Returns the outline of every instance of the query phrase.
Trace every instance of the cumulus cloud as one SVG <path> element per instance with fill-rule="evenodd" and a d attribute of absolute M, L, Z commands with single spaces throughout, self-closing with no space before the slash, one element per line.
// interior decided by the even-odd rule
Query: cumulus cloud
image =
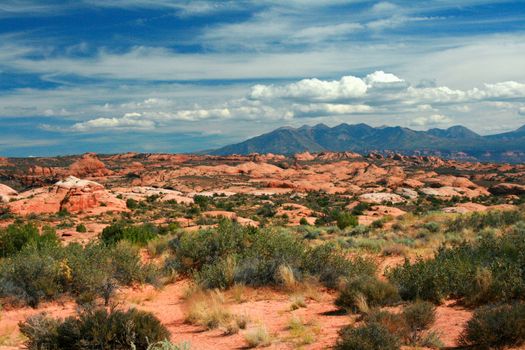
<path fill-rule="evenodd" d="M 48 130 L 57 130 L 86 133 L 90 132 L 128 130 L 163 131 L 176 128 L 183 123 L 202 126 L 206 129 L 215 122 L 230 125 L 239 124 L 282 125 L 283 121 L 287 123 L 324 122 L 366 122 L 382 124 L 428 127 L 446 125 L 455 120 L 462 124 L 466 121 L 479 122 L 479 118 L 509 118 L 506 114 L 524 113 L 525 97 L 525 84 L 514 81 L 492 83 L 466 89 L 460 89 L 443 86 L 413 85 L 402 77 L 390 72 L 376 71 L 359 77 L 347 75 L 335 80 L 313 78 L 284 83 L 244 85 L 221 89 L 187 85 L 166 85 L 153 94 L 142 96 L 144 90 L 125 87 L 114 90 L 92 90 L 83 92 L 72 89 L 53 91 L 28 90 L 17 96 L 0 96 L 0 105 L 7 106 L 0 110 L 0 115 L 25 114 L 29 116 L 41 113 L 53 118 L 71 116 L 80 121 L 68 127 L 42 127 Z M 81 103 L 88 95 L 91 102 L 96 101 L 96 105 L 87 107 Z M 122 102 L 116 103 L 107 100 L 108 93 Z"/>
<path fill-rule="evenodd" d="M 434 115 L 418 117 L 413 119 L 411 123 L 411 125 L 421 127 L 426 127 L 433 126 L 450 124 L 453 120 L 445 115 L 435 114 Z"/>
<path fill-rule="evenodd" d="M 119 129 L 136 130 L 146 130 L 155 128 L 155 124 L 152 120 L 143 119 L 142 113 L 126 113 L 122 118 L 98 118 L 74 124 L 71 128 L 72 131 L 83 132 L 97 130 Z"/>
<path fill-rule="evenodd" d="M 315 78 L 311 79 L 304 79 L 294 83 L 279 86 L 275 85 L 263 85 L 259 84 L 252 87 L 250 98 L 262 100 L 278 98 L 299 99 L 306 99 L 320 101 L 331 101 L 364 97 L 370 87 L 385 85 L 396 83 L 401 83 L 404 81 L 393 74 L 381 71 L 377 71 L 368 75 L 363 79 L 353 76 L 344 76 L 339 80 L 326 81 Z"/>

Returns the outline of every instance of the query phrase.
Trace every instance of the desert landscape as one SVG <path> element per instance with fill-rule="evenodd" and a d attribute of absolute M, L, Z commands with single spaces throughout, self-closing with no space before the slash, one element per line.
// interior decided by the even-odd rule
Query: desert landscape
<path fill-rule="evenodd" d="M 525 0 L 25 0 L 0 0 L 0 350 L 233 350 L 237 349 L 324 350 L 525 350 Z"/>
<path fill-rule="evenodd" d="M 264 154 L 222 156 L 130 153 L 113 155 L 88 154 L 53 158 L 3 158 L 1 164 L 0 295 L 2 302 L 0 337 L 2 349 L 54 349 L 46 322 L 107 310 L 139 310 L 152 313 L 170 336 L 153 340 L 172 342 L 172 348 L 211 349 L 238 349 L 262 346 L 277 349 L 358 349 L 431 348 L 490 347 L 505 344 L 517 349 L 523 338 L 499 337 L 491 327 L 507 327 L 507 322 L 519 322 L 523 314 L 510 315 L 493 313 L 524 296 L 523 254 L 525 166 L 518 164 L 464 163 L 435 157 L 324 152 L 313 153 L 306 152 L 289 156 Z M 164 349 L 169 345 L 152 342 L 147 349 Z M 372 333 L 371 341 L 385 342 L 378 347 L 365 343 Z M 493 314 L 479 314 L 484 307 Z M 510 309 L 517 313 L 520 303 Z"/>

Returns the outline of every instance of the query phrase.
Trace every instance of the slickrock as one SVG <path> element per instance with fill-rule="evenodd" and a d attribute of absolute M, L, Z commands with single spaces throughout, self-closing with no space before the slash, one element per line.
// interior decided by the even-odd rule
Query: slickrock
<path fill-rule="evenodd" d="M 82 180 L 71 176 L 66 179 L 58 182 L 52 186 L 29 191 L 20 194 L 20 199 L 9 203 L 12 212 L 22 215 L 27 215 L 33 213 L 56 213 L 63 209 L 69 212 L 85 212 L 98 213 L 108 211 L 127 211 L 125 202 L 117 198 L 106 190 L 101 184 L 87 180 Z"/>
<path fill-rule="evenodd" d="M 376 193 L 366 193 L 359 196 L 359 198 L 362 202 L 379 204 L 389 202 L 394 203 L 398 203 L 405 202 L 404 198 L 397 194 L 385 192 L 378 192 Z"/>
<path fill-rule="evenodd" d="M 69 166 L 69 171 L 72 176 L 81 177 L 88 177 L 86 176 L 95 177 L 102 177 L 107 176 L 112 174 L 113 172 L 107 169 L 104 163 L 98 159 L 97 155 L 93 153 L 87 153 L 82 156 L 83 157 Z"/>
<path fill-rule="evenodd" d="M 10 187 L 3 184 L 0 184 L 0 202 L 8 202 L 13 198 L 15 198 L 18 194 L 19 193 Z"/>

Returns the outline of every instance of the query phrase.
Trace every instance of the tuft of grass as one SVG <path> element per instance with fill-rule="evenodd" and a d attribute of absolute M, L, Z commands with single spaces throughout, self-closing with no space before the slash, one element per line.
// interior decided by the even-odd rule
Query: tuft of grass
<path fill-rule="evenodd" d="M 249 348 L 261 347 L 265 347 L 270 345 L 272 341 L 272 338 L 265 325 L 261 325 L 249 331 L 244 334 L 245 341 L 247 342 Z"/>
<path fill-rule="evenodd" d="M 288 328 L 290 333 L 290 338 L 299 346 L 311 344 L 315 342 L 316 336 L 320 333 L 320 329 L 318 325 L 314 323 L 305 323 L 301 318 L 293 316 L 290 320 L 288 324 Z"/>
<path fill-rule="evenodd" d="M 294 291 L 297 287 L 298 284 L 293 271 L 291 267 L 287 265 L 280 265 L 277 272 L 278 274 L 278 279 L 281 283 L 284 289 L 288 291 Z"/>
<path fill-rule="evenodd" d="M 222 326 L 228 326 L 233 317 L 233 316 L 229 311 L 224 304 L 224 296 L 219 290 L 215 290 L 207 293 L 202 293 L 192 296 L 188 303 L 188 309 L 185 321 L 188 323 L 202 326 L 208 329 L 213 329 Z"/>
<path fill-rule="evenodd" d="M 303 295 L 295 295 L 291 297 L 291 304 L 290 308 L 292 311 L 295 310 L 302 308 L 306 308 L 307 306 L 305 299 Z"/>

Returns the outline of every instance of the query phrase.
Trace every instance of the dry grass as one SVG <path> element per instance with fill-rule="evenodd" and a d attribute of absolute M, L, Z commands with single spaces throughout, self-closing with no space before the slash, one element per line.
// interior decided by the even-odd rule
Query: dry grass
<path fill-rule="evenodd" d="M 243 284 L 236 283 L 230 288 L 229 293 L 229 294 L 233 300 L 235 302 L 239 304 L 248 301 L 247 293 L 247 289 L 245 285 Z"/>
<path fill-rule="evenodd" d="M 185 321 L 188 323 L 202 326 L 208 329 L 213 329 L 222 326 L 227 327 L 233 318 L 233 316 L 225 305 L 224 295 L 218 289 L 210 292 L 194 294 L 188 301 L 188 307 Z"/>
<path fill-rule="evenodd" d="M 281 282 L 284 289 L 291 292 L 295 291 L 298 285 L 298 283 L 295 277 L 293 270 L 287 265 L 281 265 L 278 269 L 278 277 Z"/>
<path fill-rule="evenodd" d="M 314 343 L 316 339 L 316 337 L 320 332 L 320 328 L 318 324 L 314 322 L 304 322 L 300 317 L 293 316 L 290 320 L 288 324 L 288 328 L 290 335 L 290 339 L 298 346 L 306 345 Z"/>
<path fill-rule="evenodd" d="M 272 338 L 265 325 L 261 325 L 245 333 L 244 336 L 245 339 L 249 348 L 262 347 L 269 346 L 272 342 Z"/>
<path fill-rule="evenodd" d="M 302 295 L 293 295 L 291 298 L 291 303 L 290 308 L 292 311 L 301 308 L 306 308 L 307 306 L 305 299 L 306 298 Z"/>

